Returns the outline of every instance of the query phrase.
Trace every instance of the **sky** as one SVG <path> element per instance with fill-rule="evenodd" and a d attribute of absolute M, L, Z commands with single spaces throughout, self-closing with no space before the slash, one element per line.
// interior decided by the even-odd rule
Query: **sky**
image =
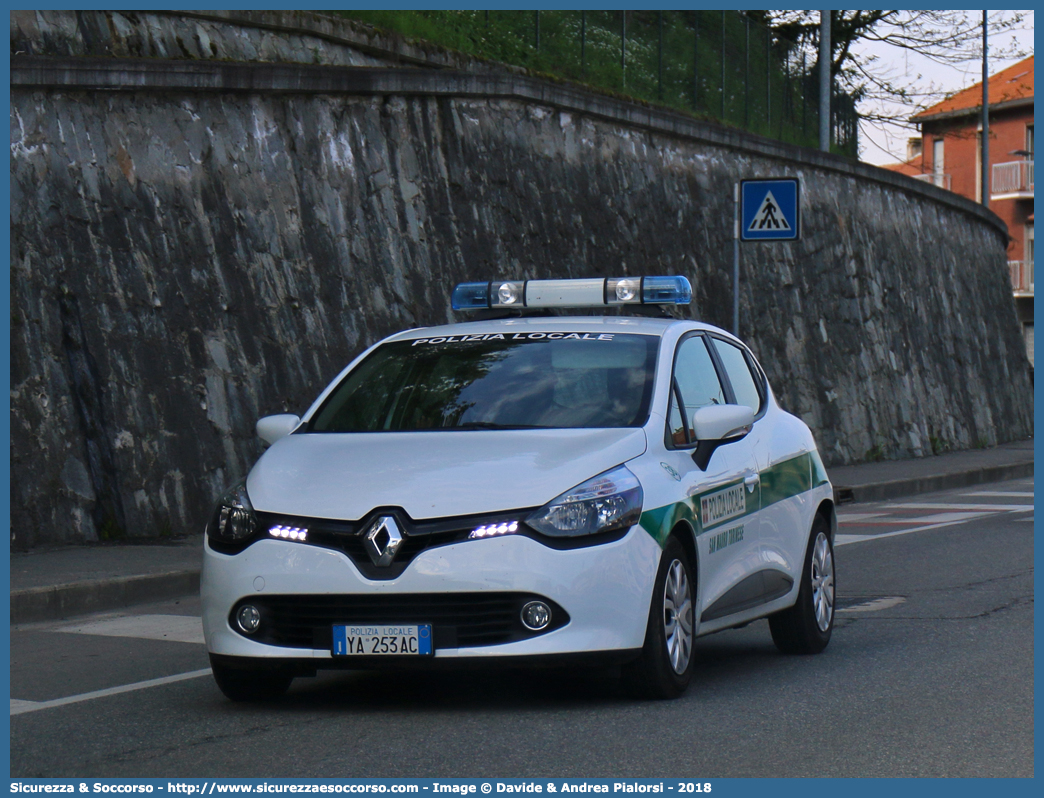
<path fill-rule="evenodd" d="M 887 66 L 897 78 L 907 77 L 923 88 L 932 85 L 950 94 L 981 82 L 982 70 L 981 60 L 976 59 L 957 66 L 940 65 L 925 57 L 897 47 L 876 43 L 864 43 L 859 52 L 877 55 L 881 66 Z M 907 139 L 920 134 L 913 128 L 889 124 L 882 126 L 864 121 L 860 125 L 860 159 L 866 162 L 879 165 L 905 160 Z M 1034 20 L 1033 11 L 1028 11 L 1022 29 L 990 38 L 988 43 L 991 54 L 1001 46 L 1010 44 L 1013 39 L 1020 49 L 1032 55 L 1034 44 L 1033 30 Z M 988 65 L 989 73 L 993 74 L 1017 62 L 1020 58 L 995 59 L 991 57 Z M 916 107 L 891 104 L 887 110 L 909 116 L 917 112 Z M 859 106 L 862 112 L 873 105 L 864 103 Z M 1010 14 L 1011 12 L 991 12 L 991 16 L 996 13 Z"/>

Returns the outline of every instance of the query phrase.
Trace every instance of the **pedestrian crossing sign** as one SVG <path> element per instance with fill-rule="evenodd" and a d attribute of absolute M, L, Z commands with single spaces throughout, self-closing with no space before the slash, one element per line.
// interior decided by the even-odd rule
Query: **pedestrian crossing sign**
<path fill-rule="evenodd" d="M 743 241 L 762 240 L 797 240 L 800 236 L 799 180 L 793 178 L 741 180 L 741 213 L 740 236 Z"/>

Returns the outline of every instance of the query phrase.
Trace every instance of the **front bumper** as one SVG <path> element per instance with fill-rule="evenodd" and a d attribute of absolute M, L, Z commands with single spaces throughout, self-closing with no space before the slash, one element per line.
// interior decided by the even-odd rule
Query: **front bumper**
<path fill-rule="evenodd" d="M 440 594 L 433 604 L 454 596 L 474 595 L 479 600 L 507 594 L 531 594 L 548 599 L 566 612 L 569 623 L 536 636 L 493 645 L 458 645 L 451 633 L 436 641 L 435 660 L 535 658 L 599 652 L 630 652 L 643 646 L 652 591 L 660 555 L 659 545 L 637 525 L 618 541 L 585 548 L 556 551 L 529 537 L 509 536 L 463 542 L 425 550 L 395 580 L 375 581 L 365 578 L 343 552 L 288 541 L 260 540 L 235 556 L 217 553 L 206 542 L 201 586 L 204 634 L 210 654 L 226 657 L 302 662 L 307 659 L 314 668 L 341 667 L 351 660 L 334 659 L 324 637 L 324 630 L 318 626 L 313 644 L 301 639 L 288 646 L 264 643 L 244 636 L 229 626 L 230 613 L 241 600 L 254 598 L 258 604 L 282 601 L 276 597 L 323 597 L 321 604 L 337 604 L 336 596 L 370 602 L 387 595 L 389 603 L 423 594 Z M 332 623 L 337 611 L 324 615 L 321 624 Z"/>

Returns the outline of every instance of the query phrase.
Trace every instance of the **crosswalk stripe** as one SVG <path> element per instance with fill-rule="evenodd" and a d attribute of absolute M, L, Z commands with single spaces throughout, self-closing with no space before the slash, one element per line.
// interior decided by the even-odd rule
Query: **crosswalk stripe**
<path fill-rule="evenodd" d="M 967 511 L 963 512 L 950 512 L 938 513 L 926 516 L 921 516 L 914 519 L 905 519 L 906 522 L 913 521 L 920 523 L 936 523 L 948 521 L 954 521 L 969 520 L 986 516 L 991 514 L 986 512 L 974 512 Z"/>
<path fill-rule="evenodd" d="M 837 519 L 839 523 L 852 523 L 869 519 L 881 517 L 888 514 L 885 512 L 878 512 L 860 513 L 856 512 L 854 513 L 837 513 Z"/>
<path fill-rule="evenodd" d="M 1006 491 L 978 491 L 960 494 L 964 496 L 975 497 L 1000 497 L 1023 498 L 1034 498 L 1034 492 Z"/>
<path fill-rule="evenodd" d="M 990 513 L 972 512 L 962 513 L 939 513 L 925 516 L 905 517 L 887 519 L 883 518 L 879 520 L 851 522 L 838 520 L 838 526 L 868 527 L 891 526 L 901 526 L 911 524 L 932 524 L 951 521 L 966 521 L 991 515 Z"/>
<path fill-rule="evenodd" d="M 911 527 L 904 529 L 867 535 L 849 534 L 836 534 L 834 543 L 835 547 L 871 540 L 877 540 L 899 536 L 915 532 L 921 532 L 948 527 L 964 523 L 966 522 L 961 520 Z"/>
<path fill-rule="evenodd" d="M 1033 504 L 981 504 L 959 503 L 910 503 L 885 505 L 887 510 L 920 509 L 959 511 L 1013 512 L 1027 512 L 1033 510 Z"/>
<path fill-rule="evenodd" d="M 910 524 L 923 524 L 928 525 L 946 522 L 961 522 L 1002 513 L 1024 513 L 1033 511 L 1033 505 L 946 504 L 938 503 L 916 503 L 912 502 L 885 506 L 885 511 L 864 513 L 837 513 L 837 519 L 839 527 L 877 527 L 902 526 Z M 938 512 L 925 515 L 915 515 L 925 510 L 941 510 L 946 512 Z"/>

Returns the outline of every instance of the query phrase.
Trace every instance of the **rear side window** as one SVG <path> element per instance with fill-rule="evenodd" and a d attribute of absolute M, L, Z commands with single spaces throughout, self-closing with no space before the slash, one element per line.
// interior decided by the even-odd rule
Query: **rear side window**
<path fill-rule="evenodd" d="M 742 349 L 726 341 L 719 339 L 715 339 L 714 343 L 734 392 L 736 404 L 751 407 L 756 415 L 761 411 L 762 397 L 748 361 Z"/>

